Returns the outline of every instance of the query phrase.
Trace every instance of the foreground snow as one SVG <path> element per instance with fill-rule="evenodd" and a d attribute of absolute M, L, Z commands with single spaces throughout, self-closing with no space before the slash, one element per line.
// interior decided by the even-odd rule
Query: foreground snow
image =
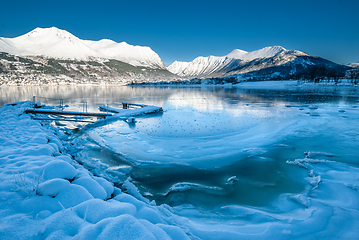
<path fill-rule="evenodd" d="M 61 141 L 62 133 L 32 120 L 23 111 L 32 106 L 32 102 L 23 102 L 13 106 L 9 105 L 0 108 L 0 160 L 0 238 L 5 239 L 318 239 L 355 239 L 359 233 L 359 184 L 357 163 L 347 164 L 335 161 L 336 157 L 332 153 L 318 152 L 306 152 L 302 158 L 288 160 L 287 164 L 295 169 L 299 168 L 305 171 L 307 184 L 305 190 L 298 194 L 283 194 L 267 208 L 258 208 L 236 205 L 221 206 L 217 209 L 213 209 L 213 214 L 188 206 L 180 206 L 173 208 L 166 205 L 157 206 L 140 195 L 136 188 L 127 178 L 123 183 L 131 194 L 125 193 L 103 178 L 101 171 L 95 176 L 69 156 L 63 153 L 64 147 Z M 170 191 L 185 191 L 191 188 L 202 188 L 206 191 L 221 191 L 217 188 L 211 188 L 183 183 L 174 185 Z M 359 134 L 355 127 L 348 135 L 348 143 L 354 148 L 358 146 Z M 354 109 L 348 109 L 348 114 L 352 111 L 351 117 L 358 118 Z M 236 178 L 227 179 L 229 184 L 235 183 Z M 339 118 L 331 123 L 337 126 L 340 122 Z M 287 106 L 289 110 L 297 106 Z M 327 114 L 335 114 L 336 110 Z M 319 127 L 326 123 L 320 122 Z"/>
<path fill-rule="evenodd" d="M 111 183 L 103 178 L 94 176 L 67 155 L 61 154 L 63 146 L 53 131 L 44 128 L 37 122 L 31 120 L 29 116 L 23 113 L 25 108 L 32 106 L 30 101 L 13 106 L 6 106 L 1 108 L 0 117 L 1 145 L 0 156 L 1 160 L 0 187 L 0 239 L 64 239 L 68 238 L 81 239 L 186 239 L 191 235 L 188 230 L 175 226 L 176 219 L 166 206 L 157 207 L 148 202 L 138 200 L 132 196 L 122 192 Z"/>

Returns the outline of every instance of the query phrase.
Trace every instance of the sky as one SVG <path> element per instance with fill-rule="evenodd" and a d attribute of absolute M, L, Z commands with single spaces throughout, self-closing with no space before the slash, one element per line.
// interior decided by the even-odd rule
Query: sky
<path fill-rule="evenodd" d="M 359 0 L 261 0 L 211 1 L 183 0 L 151 1 L 139 0 L 115 1 L 103 0 L 99 1 L 87 0 L 35 1 L 21 0 L 17 1 L 7 0 L 0 0 L 0 37 L 13 38 L 24 34 L 38 27 L 44 28 L 53 26 L 65 30 L 82 39 L 89 40 L 111 39 L 117 42 L 126 42 L 132 45 L 149 46 L 161 57 L 164 63 L 168 65 L 175 61 L 190 61 L 199 56 L 224 56 L 234 49 L 253 51 L 270 46 L 282 46 L 289 50 L 299 50 L 314 56 L 319 56 L 341 64 L 347 64 L 359 61 Z"/>

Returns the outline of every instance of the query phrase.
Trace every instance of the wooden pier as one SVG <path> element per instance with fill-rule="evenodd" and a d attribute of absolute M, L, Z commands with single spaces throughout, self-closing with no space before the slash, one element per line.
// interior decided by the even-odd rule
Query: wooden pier
<path fill-rule="evenodd" d="M 162 107 L 140 104 L 129 103 L 123 102 L 122 104 L 122 108 L 117 108 L 109 107 L 104 105 L 100 105 L 99 108 L 101 111 L 105 111 L 115 113 L 114 116 L 126 118 L 127 117 L 132 117 L 147 114 L 162 112 L 163 111 Z"/>
<path fill-rule="evenodd" d="M 99 108 L 102 112 L 103 111 L 107 113 L 101 113 L 70 111 L 57 110 L 49 109 L 33 108 L 25 110 L 25 113 L 30 114 L 56 115 L 61 118 L 51 117 L 44 118 L 42 117 L 40 118 L 32 116 L 33 119 L 38 120 L 66 121 L 89 122 L 95 122 L 93 121 L 88 121 L 81 118 L 75 118 L 78 117 L 89 117 L 104 118 L 113 116 L 118 119 L 119 118 L 127 119 L 133 117 L 141 115 L 149 114 L 154 113 L 161 112 L 164 110 L 160 107 L 140 104 L 129 103 L 123 102 L 122 104 L 122 108 L 117 108 L 109 107 L 104 105 L 100 105 Z M 66 116 L 73 116 L 71 117 L 64 117 Z"/>
<path fill-rule="evenodd" d="M 69 111 L 65 111 L 46 109 L 29 109 L 25 110 L 25 113 L 39 114 L 58 115 L 63 115 L 78 116 L 97 117 L 105 118 L 106 117 L 111 116 L 114 114 L 106 113 L 95 113 L 83 112 Z"/>

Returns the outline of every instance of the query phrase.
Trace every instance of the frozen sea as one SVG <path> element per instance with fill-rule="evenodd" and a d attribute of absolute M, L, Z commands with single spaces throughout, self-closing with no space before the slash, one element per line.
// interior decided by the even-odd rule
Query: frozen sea
<path fill-rule="evenodd" d="M 61 99 L 69 106 L 66 110 L 96 111 L 99 104 L 117 108 L 124 102 L 161 106 L 164 112 L 135 118 L 135 123 L 119 120 L 79 127 L 77 123 L 69 123 L 64 126 L 53 126 L 72 134 L 64 141 L 68 143 L 67 151 L 93 173 L 104 176 L 126 192 L 138 198 L 153 200 L 157 205 L 166 204 L 178 215 L 184 218 L 193 235 L 205 239 L 234 239 L 240 235 L 244 238 L 259 237 L 268 238 L 275 237 L 286 239 L 294 238 L 341 237 L 352 239 L 359 234 L 359 87 L 298 85 L 292 81 L 272 84 L 244 84 L 234 87 L 212 86 L 184 87 L 162 86 L 153 87 L 143 86 L 53 86 L 31 87 L 0 87 L 0 104 L 29 100 L 36 96 L 36 101 L 50 105 L 58 105 Z"/>

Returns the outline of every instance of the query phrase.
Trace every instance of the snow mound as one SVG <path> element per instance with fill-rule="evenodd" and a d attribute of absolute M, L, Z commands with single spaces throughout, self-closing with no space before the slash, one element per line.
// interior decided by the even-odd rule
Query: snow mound
<path fill-rule="evenodd" d="M 54 197 L 60 192 L 70 185 L 70 182 L 66 180 L 62 179 L 55 178 L 47 181 L 43 183 L 39 184 L 39 187 L 37 191 L 39 195 L 46 195 L 52 197 Z"/>
<path fill-rule="evenodd" d="M 73 208 L 74 210 L 80 218 L 82 218 L 86 221 L 91 222 L 89 223 L 95 224 L 106 218 L 110 218 L 125 214 L 128 214 L 132 216 L 136 216 L 136 207 L 129 203 L 122 203 L 117 201 L 107 202 L 103 201 L 99 199 L 94 199 L 82 203 Z"/>
<path fill-rule="evenodd" d="M 68 179 L 68 180 L 73 179 L 77 175 L 77 171 L 76 170 L 73 166 L 66 162 L 59 160 L 55 160 L 50 162 L 44 166 L 44 173 L 43 178 L 46 180 L 57 178 Z"/>
<path fill-rule="evenodd" d="M 7 134 L 0 134 L 2 143 L 0 147 L 0 238 L 5 239 L 173 239 L 188 239 L 187 234 L 179 226 L 165 227 L 169 224 L 177 224 L 172 220 L 175 215 L 167 211 L 165 215 L 155 206 L 149 204 L 148 200 L 144 202 L 124 193 L 102 177 L 94 176 L 67 155 L 62 155 L 59 151 L 63 146 L 52 130 L 43 127 L 24 113 L 25 109 L 33 105 L 29 102 L 25 102 L 3 106 L 0 110 L 0 131 Z M 140 194 L 135 186 L 128 181 L 127 187 L 139 196 Z"/>
<path fill-rule="evenodd" d="M 93 197 L 84 187 L 75 184 L 71 184 L 57 194 L 55 198 L 64 209 L 67 208 L 73 207 L 83 202 L 94 198 Z"/>
<path fill-rule="evenodd" d="M 83 187 L 95 198 L 103 199 L 103 200 L 107 198 L 107 193 L 103 187 L 96 181 L 89 177 L 84 177 L 77 179 L 71 183 L 79 185 Z"/>

